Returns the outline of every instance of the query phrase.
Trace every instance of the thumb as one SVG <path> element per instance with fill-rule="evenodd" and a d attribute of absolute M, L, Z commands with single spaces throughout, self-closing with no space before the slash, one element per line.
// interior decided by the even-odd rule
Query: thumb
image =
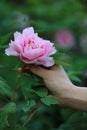
<path fill-rule="evenodd" d="M 30 71 L 44 79 L 45 79 L 50 76 L 50 73 L 48 69 L 38 66 L 33 66 L 35 67 L 30 68 Z"/>

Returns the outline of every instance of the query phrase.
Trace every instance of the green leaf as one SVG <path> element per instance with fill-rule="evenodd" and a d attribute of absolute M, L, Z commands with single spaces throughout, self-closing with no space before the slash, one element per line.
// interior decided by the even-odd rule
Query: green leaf
<path fill-rule="evenodd" d="M 26 88 L 31 88 L 31 82 L 29 78 L 30 78 L 30 75 L 23 73 L 18 77 L 19 86 L 23 88 L 23 87 Z"/>
<path fill-rule="evenodd" d="M 9 96 L 9 98 L 12 94 L 11 88 L 10 88 L 5 80 L 1 77 L 0 78 L 0 95 Z"/>
<path fill-rule="evenodd" d="M 28 130 L 24 127 L 19 125 L 14 126 L 16 127 L 7 127 L 2 130 Z M 0 130 L 1 130 L 1 129 L 0 128 Z"/>
<path fill-rule="evenodd" d="M 76 112 L 72 114 L 71 115 L 66 122 L 70 124 L 71 123 L 75 123 L 77 121 L 81 120 L 83 117 L 83 113 L 80 112 Z"/>
<path fill-rule="evenodd" d="M 54 96 L 51 95 L 41 98 L 41 100 L 45 105 L 50 106 L 52 104 L 58 104 L 58 102 L 56 98 Z"/>
<path fill-rule="evenodd" d="M 54 60 L 59 60 L 59 58 L 64 54 L 62 53 L 58 52 L 56 53 L 52 56 Z"/>
<path fill-rule="evenodd" d="M 18 120 L 19 120 L 18 115 L 19 114 L 13 113 L 9 115 L 8 116 L 8 124 L 12 127 L 16 125 Z"/>
<path fill-rule="evenodd" d="M 28 130 L 24 127 L 19 125 L 16 125 L 15 128 L 11 129 L 14 130 Z"/>
<path fill-rule="evenodd" d="M 55 60 L 55 64 L 66 66 L 69 66 L 69 64 L 65 62 L 59 60 Z"/>
<path fill-rule="evenodd" d="M 6 43 L 7 45 L 7 43 L 10 39 L 12 37 L 13 33 L 12 32 L 0 38 L 0 45 L 2 45 Z"/>
<path fill-rule="evenodd" d="M 18 81 L 18 85 L 21 89 L 24 97 L 26 101 L 28 99 L 31 87 L 31 82 L 29 78 L 30 76 L 27 74 L 22 73 L 19 78 Z"/>
<path fill-rule="evenodd" d="M 7 125 L 7 118 L 8 116 L 6 115 L 8 114 L 3 111 L 0 111 L 0 130 L 3 130 L 4 126 Z"/>
<path fill-rule="evenodd" d="M 14 113 L 16 109 L 16 104 L 12 102 L 7 104 L 0 110 L 1 111 L 3 111 L 8 114 L 10 113 Z"/>
<path fill-rule="evenodd" d="M 27 112 L 31 109 L 33 108 L 31 107 L 34 107 L 36 103 L 35 102 L 34 100 L 29 100 L 31 101 L 23 102 L 19 103 L 19 107 L 20 105 L 19 109 L 24 110 L 22 111 Z"/>
<path fill-rule="evenodd" d="M 69 78 L 72 78 L 70 79 L 76 82 L 81 82 L 80 78 L 74 75 L 73 75 Z"/>
<path fill-rule="evenodd" d="M 47 92 L 47 90 L 43 88 L 42 88 L 38 90 L 31 90 L 31 92 L 33 92 L 37 95 L 41 97 L 42 97 L 46 96 Z"/>
<path fill-rule="evenodd" d="M 58 52 L 56 53 L 52 56 L 55 62 L 55 64 L 67 66 L 69 66 L 69 64 L 63 61 L 61 61 L 61 57 L 65 54 L 63 53 Z"/>
<path fill-rule="evenodd" d="M 9 103 L 6 105 L 1 109 L 0 110 L 0 130 L 1 130 L 5 127 L 4 126 L 8 124 L 8 120 L 7 119 L 9 114 L 14 113 L 16 108 L 16 107 L 15 103 Z"/>

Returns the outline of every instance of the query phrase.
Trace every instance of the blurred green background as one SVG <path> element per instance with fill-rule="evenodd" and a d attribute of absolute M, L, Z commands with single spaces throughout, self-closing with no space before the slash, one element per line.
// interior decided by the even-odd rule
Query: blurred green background
<path fill-rule="evenodd" d="M 21 31 L 26 27 L 32 26 L 35 28 L 35 32 L 38 32 L 39 36 L 44 37 L 42 38 L 48 39 L 55 43 L 55 44 L 58 48 L 59 52 L 63 53 L 63 54 L 60 58 L 60 60 L 69 64 L 68 67 L 65 63 L 64 66 L 69 76 L 73 83 L 79 86 L 87 86 L 87 1 L 85 0 L 0 0 L 0 75 L 5 79 L 8 84 L 13 85 L 15 80 L 15 75 L 13 71 L 9 70 L 9 67 L 11 67 L 15 66 L 18 61 L 17 59 L 12 57 L 8 57 L 4 54 L 4 50 L 8 45 L 8 44 L 13 37 L 14 36 L 12 36 L 15 31 Z M 42 105 L 27 125 L 27 130 L 31 129 L 32 130 L 87 130 L 87 113 L 85 112 L 81 112 L 79 111 L 66 108 L 63 108 L 58 105 L 52 105 L 49 107 Z M 2 98 L 0 95 L 1 107 L 2 105 Z M 5 130 L 11 130 L 9 129 L 5 128 Z"/>

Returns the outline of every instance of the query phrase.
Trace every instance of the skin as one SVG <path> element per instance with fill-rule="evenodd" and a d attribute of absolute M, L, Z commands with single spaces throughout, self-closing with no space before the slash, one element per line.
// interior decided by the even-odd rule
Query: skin
<path fill-rule="evenodd" d="M 87 88 L 85 87 L 79 87 L 75 85 L 71 82 L 62 66 L 59 66 L 55 65 L 49 69 L 44 68 L 39 66 L 35 66 L 32 68 L 31 69 L 32 72 L 37 75 L 41 77 L 41 79 L 42 77 L 47 87 L 58 100 L 59 104 L 62 106 L 68 107 L 83 111 L 87 111 Z"/>

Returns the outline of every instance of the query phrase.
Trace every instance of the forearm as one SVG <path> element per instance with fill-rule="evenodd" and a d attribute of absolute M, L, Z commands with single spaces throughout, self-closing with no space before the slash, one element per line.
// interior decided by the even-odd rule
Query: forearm
<path fill-rule="evenodd" d="M 85 87 L 80 87 L 74 86 L 73 88 L 72 86 L 72 90 L 70 86 L 67 91 L 64 95 L 60 97 L 60 105 L 61 105 L 72 108 L 83 111 L 87 111 L 87 88 Z"/>
<path fill-rule="evenodd" d="M 53 67 L 49 69 L 45 69 L 45 68 L 38 66 L 40 67 L 35 67 L 30 70 L 35 74 L 36 74 L 41 77 L 42 77 L 47 87 L 58 100 L 60 104 L 61 105 L 76 109 L 84 111 L 87 111 L 87 88 L 83 87 L 78 87 L 72 84 L 63 68 L 61 67 L 63 66 L 59 66 L 55 65 Z"/>

